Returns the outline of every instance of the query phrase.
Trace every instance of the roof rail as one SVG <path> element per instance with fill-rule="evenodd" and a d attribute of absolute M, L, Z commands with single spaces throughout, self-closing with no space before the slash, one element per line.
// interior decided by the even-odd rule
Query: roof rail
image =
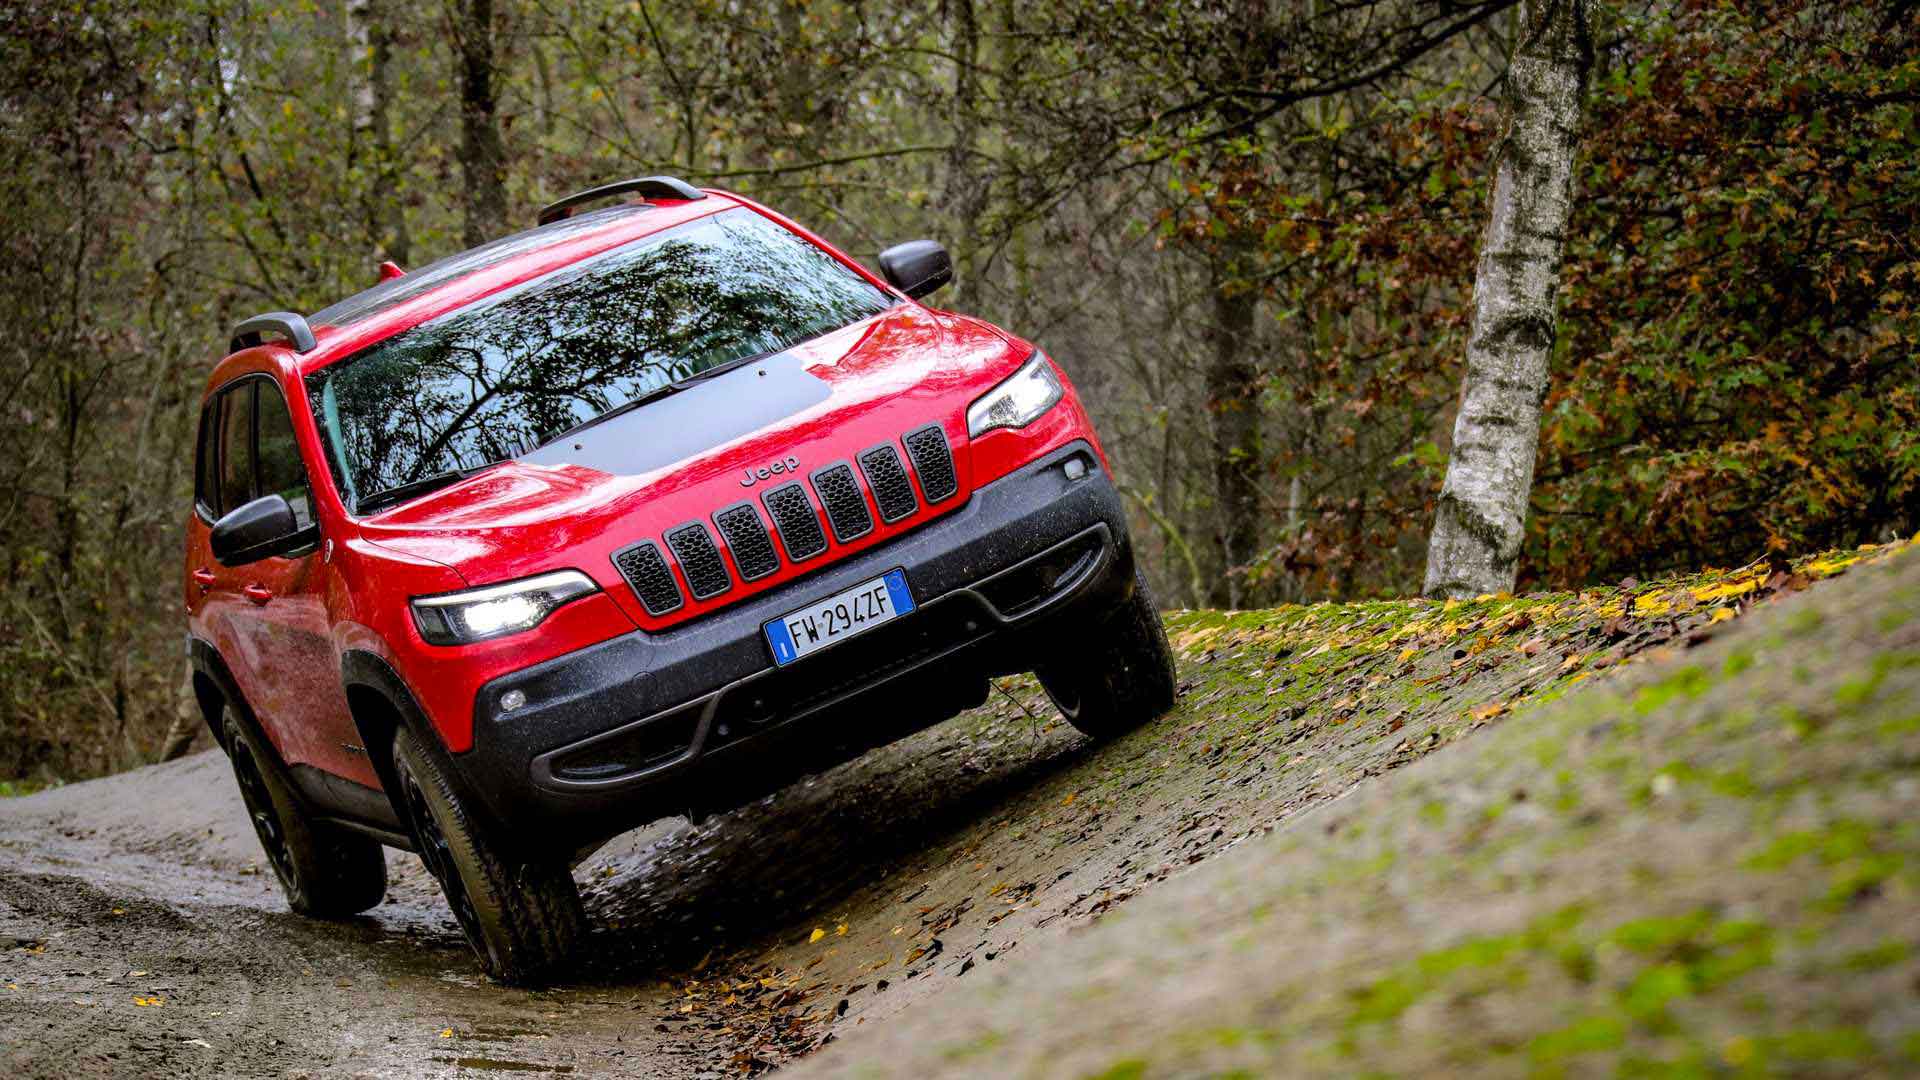
<path fill-rule="evenodd" d="M 283 335 L 297 353 L 306 353 L 316 348 L 316 339 L 304 316 L 292 312 L 280 311 L 259 314 L 245 320 L 233 327 L 229 350 L 235 352 L 262 344 L 266 333 Z"/>
<path fill-rule="evenodd" d="M 636 193 L 645 198 L 663 198 L 693 201 L 705 198 L 704 192 L 675 177 L 667 176 L 652 176 L 618 181 L 575 193 L 548 205 L 539 212 L 537 224 L 544 225 L 567 218 L 577 207 L 600 199 L 622 194 Z"/>

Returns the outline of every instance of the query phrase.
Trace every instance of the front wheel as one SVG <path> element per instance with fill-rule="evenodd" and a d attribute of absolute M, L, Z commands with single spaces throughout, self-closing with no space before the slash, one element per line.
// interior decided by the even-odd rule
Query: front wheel
<path fill-rule="evenodd" d="M 403 807 L 422 862 L 439 884 L 456 919 L 488 974 L 505 983 L 523 985 L 541 982 L 561 968 L 584 932 L 585 915 L 567 863 L 522 862 L 492 844 L 457 795 L 441 752 L 403 729 L 395 737 L 393 760 Z"/>
<path fill-rule="evenodd" d="M 1137 573 L 1131 598 L 1082 643 L 1034 672 L 1058 710 L 1077 729 L 1096 738 L 1109 738 L 1127 732 L 1171 710 L 1176 694 L 1176 678 L 1171 648 L 1144 578 Z"/>
<path fill-rule="evenodd" d="M 263 743 L 231 704 L 226 706 L 222 718 L 231 765 L 255 832 L 294 912 L 311 917 L 338 918 L 359 914 L 384 899 L 387 881 L 382 845 L 372 839 L 310 818 L 294 795 L 271 748 Z"/>

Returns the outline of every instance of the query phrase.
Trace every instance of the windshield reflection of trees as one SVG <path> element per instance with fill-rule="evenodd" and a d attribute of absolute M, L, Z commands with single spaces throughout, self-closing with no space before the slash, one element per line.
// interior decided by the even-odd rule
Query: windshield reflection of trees
<path fill-rule="evenodd" d="M 812 245 L 747 211 L 735 210 L 700 221 L 508 294 L 505 298 L 414 329 L 317 378 L 339 427 L 331 433 L 351 469 L 350 486 L 361 498 L 404 483 L 456 470 L 469 470 L 526 452 L 563 431 L 668 384 L 735 360 L 774 352 L 885 309 L 890 298 Z"/>

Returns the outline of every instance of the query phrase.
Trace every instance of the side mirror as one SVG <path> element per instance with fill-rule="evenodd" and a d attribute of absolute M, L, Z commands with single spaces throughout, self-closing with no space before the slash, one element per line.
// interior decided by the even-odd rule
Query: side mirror
<path fill-rule="evenodd" d="M 916 240 L 895 245 L 883 251 L 878 260 L 883 274 L 887 281 L 910 297 L 918 300 L 952 281 L 952 261 L 946 249 L 936 241 Z"/>
<path fill-rule="evenodd" d="M 211 528 L 210 543 L 214 558 L 224 566 L 240 566 L 290 552 L 312 542 L 318 527 L 300 528 L 289 504 L 280 494 L 264 496 L 244 504 L 221 517 Z"/>

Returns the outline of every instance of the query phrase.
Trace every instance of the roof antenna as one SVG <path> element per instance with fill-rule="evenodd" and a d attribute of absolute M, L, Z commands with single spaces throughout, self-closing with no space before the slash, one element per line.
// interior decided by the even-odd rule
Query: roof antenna
<path fill-rule="evenodd" d="M 380 262 L 378 268 L 380 282 L 385 282 L 405 276 L 406 271 L 393 261 L 388 260 Z"/>

